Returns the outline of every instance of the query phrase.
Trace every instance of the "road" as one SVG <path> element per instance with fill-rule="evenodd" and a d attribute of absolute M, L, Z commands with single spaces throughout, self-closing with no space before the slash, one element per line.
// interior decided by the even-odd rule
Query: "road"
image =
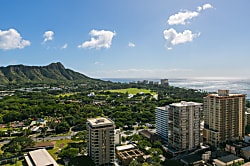
<path fill-rule="evenodd" d="M 44 138 L 39 137 L 39 138 L 32 137 L 33 140 L 36 141 L 43 141 L 41 140 L 47 141 L 56 140 L 60 140 L 71 139 L 71 135 L 67 135 L 65 136 L 48 136 Z"/>

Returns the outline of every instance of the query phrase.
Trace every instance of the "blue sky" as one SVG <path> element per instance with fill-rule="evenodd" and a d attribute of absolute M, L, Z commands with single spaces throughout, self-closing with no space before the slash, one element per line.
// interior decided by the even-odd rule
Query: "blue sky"
<path fill-rule="evenodd" d="M 211 77 L 250 78 L 250 30 L 249 11 L 250 1 L 244 0 L 237 1 L 199 0 L 128 0 L 124 1 L 112 0 L 76 0 L 72 1 L 66 0 L 42 0 L 38 1 L 28 0 L 2 0 L 0 7 L 0 66 L 20 64 L 45 66 L 53 62 L 60 62 L 66 67 L 95 78 L 168 78 Z"/>

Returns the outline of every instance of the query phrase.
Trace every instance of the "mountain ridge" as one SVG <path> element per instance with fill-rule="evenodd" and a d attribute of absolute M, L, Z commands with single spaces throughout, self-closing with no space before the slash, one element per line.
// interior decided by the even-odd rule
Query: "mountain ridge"
<path fill-rule="evenodd" d="M 50 64 L 46 66 L 27 66 L 22 64 L 16 65 L 11 65 L 4 67 L 0 67 L 0 83 L 2 84 L 15 83 L 29 83 L 27 82 L 36 83 L 43 83 L 70 82 L 84 82 L 101 81 L 103 80 L 94 79 L 87 76 L 81 73 L 77 72 L 74 71 L 70 69 L 66 69 L 62 63 L 60 62 L 56 62 Z"/>

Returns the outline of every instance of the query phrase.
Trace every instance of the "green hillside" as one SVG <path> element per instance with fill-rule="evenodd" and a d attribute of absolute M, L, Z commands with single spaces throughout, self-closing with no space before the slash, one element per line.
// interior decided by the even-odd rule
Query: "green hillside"
<path fill-rule="evenodd" d="M 34 66 L 16 65 L 12 65 L 5 67 L 0 67 L 0 80 L 1 84 L 18 83 L 51 83 L 66 82 L 64 83 L 71 82 L 84 82 L 82 83 L 97 81 L 102 81 L 90 78 L 82 74 L 69 69 L 67 69 L 59 62 L 56 63 L 52 63 L 47 66 Z"/>

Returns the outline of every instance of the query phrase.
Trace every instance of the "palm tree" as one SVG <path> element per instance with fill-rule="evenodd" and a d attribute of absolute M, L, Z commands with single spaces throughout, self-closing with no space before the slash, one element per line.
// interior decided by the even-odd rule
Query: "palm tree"
<path fill-rule="evenodd" d="M 46 132 L 48 128 L 47 126 L 43 126 L 41 129 L 41 133 L 43 134 L 43 142 L 46 134 Z"/>

